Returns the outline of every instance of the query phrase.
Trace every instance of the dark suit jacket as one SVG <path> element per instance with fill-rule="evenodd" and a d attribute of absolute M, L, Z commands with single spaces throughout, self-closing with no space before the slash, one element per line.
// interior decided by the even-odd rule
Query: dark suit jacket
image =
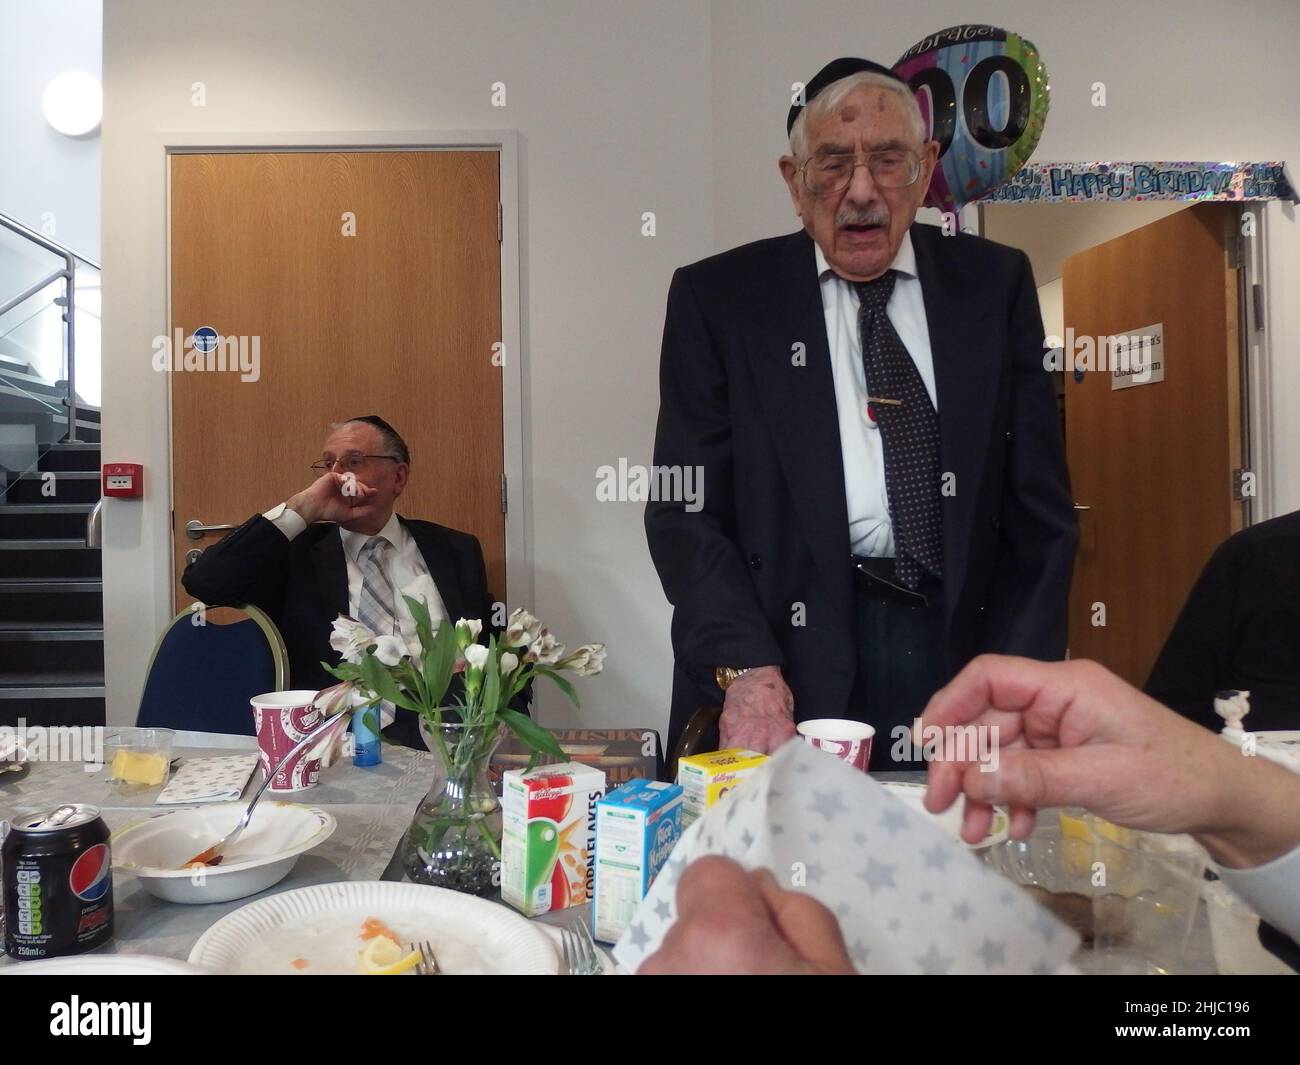
<path fill-rule="evenodd" d="M 1230 688 L 1251 691 L 1251 709 L 1244 726 L 1251 731 L 1300 729 L 1300 511 L 1262 522 L 1235 534 L 1217 548 L 1192 589 L 1145 686 L 1147 694 L 1217 733 L 1225 724 L 1213 710 L 1214 693 Z"/>
<path fill-rule="evenodd" d="M 663 342 L 655 465 L 703 467 L 704 508 L 690 513 L 679 500 L 651 502 L 645 516 L 650 551 L 673 609 L 672 637 L 676 660 L 669 748 L 694 709 L 721 699 L 711 674 L 715 666 L 781 665 L 800 717 L 842 716 L 850 695 L 857 663 L 844 473 L 829 351 L 812 239 L 802 231 L 738 248 L 677 270 L 670 287 Z M 948 666 L 954 671 L 982 650 L 1057 660 L 1065 653 L 1067 596 L 1077 538 L 1053 386 L 1043 366 L 1044 334 L 1031 269 L 1024 253 L 967 235 L 945 236 L 933 226 L 913 225 L 911 232 L 931 340 L 941 429 L 942 470 L 955 474 L 955 494 L 943 498 L 944 584 Z"/>
<path fill-rule="evenodd" d="M 182 581 L 189 594 L 209 605 L 255 604 L 271 616 L 284 638 L 289 656 L 291 689 L 321 689 L 337 682 L 319 665 L 323 661 L 335 665 L 341 658 L 329 645 L 332 621 L 349 610 L 347 567 L 338 525 L 314 523 L 291 541 L 260 513 L 207 550 L 185 571 Z M 451 618 L 482 619 L 485 639 L 491 627 L 492 605 L 480 544 L 474 536 L 429 522 L 399 518 L 418 546 Z M 399 707 L 395 721 L 383 732 L 388 739 L 424 750 L 416 715 Z"/>

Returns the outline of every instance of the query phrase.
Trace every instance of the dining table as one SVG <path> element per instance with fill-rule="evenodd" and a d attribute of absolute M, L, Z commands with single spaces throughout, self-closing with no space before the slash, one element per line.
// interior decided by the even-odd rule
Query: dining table
<path fill-rule="evenodd" d="M 346 757 L 323 771 L 317 784 L 306 790 L 278 795 L 268 790 L 264 799 L 281 798 L 323 808 L 337 821 L 336 830 L 321 845 L 300 856 L 285 879 L 254 895 L 220 903 L 182 904 L 165 901 L 145 891 L 133 875 L 114 874 L 114 938 L 91 953 L 145 955 L 185 961 L 202 933 L 227 914 L 261 898 L 294 889 L 343 881 L 405 880 L 398 855 L 401 839 L 433 779 L 433 754 L 405 747 L 384 745 L 382 763 L 361 768 Z M 122 796 L 107 782 L 107 768 L 70 761 L 32 761 L 18 773 L 0 774 L 0 821 L 11 821 L 73 802 L 97 806 L 111 834 L 180 808 L 175 805 L 155 805 L 162 786 Z M 175 733 L 171 756 L 185 760 L 258 752 L 256 737 L 181 730 Z M 550 929 L 557 943 L 560 926 L 587 919 L 586 905 L 533 918 Z M 262 777 L 258 770 L 243 795 L 249 799 Z M 0 953 L 0 967 L 23 964 Z"/>
<path fill-rule="evenodd" d="M 386 744 L 381 764 L 361 768 L 346 758 L 322 771 L 318 784 L 284 798 L 326 809 L 338 823 L 330 838 L 300 857 L 286 877 L 258 894 L 222 903 L 182 904 L 164 901 L 146 892 L 133 875 L 119 874 L 114 877 L 115 932 L 112 940 L 97 949 L 97 953 L 136 954 L 186 961 L 198 938 L 222 917 L 260 898 L 288 890 L 342 881 L 405 880 L 398 854 L 401 839 L 435 774 L 432 753 Z M 0 773 L 0 822 L 75 802 L 96 806 L 113 834 L 143 820 L 163 816 L 179 807 L 155 804 L 161 787 L 122 796 L 108 783 L 106 767 L 67 761 L 31 762 L 19 773 Z M 185 760 L 258 751 L 256 737 L 177 731 L 171 754 Z M 1217 973 L 1205 902 L 1200 900 L 1186 945 L 1181 971 L 1192 974 Z M 532 918 L 547 927 L 558 948 L 560 926 L 588 920 L 588 906 L 580 905 Z M 923 783 L 926 774 L 919 772 L 872 773 L 880 781 Z M 248 798 L 262 777 L 258 771 L 244 792 Z M 23 964 L 0 954 L 0 967 Z"/>

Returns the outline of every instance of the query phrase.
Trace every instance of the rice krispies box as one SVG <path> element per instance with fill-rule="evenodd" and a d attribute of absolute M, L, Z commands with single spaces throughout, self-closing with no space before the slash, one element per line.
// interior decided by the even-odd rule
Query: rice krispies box
<path fill-rule="evenodd" d="M 501 884 L 502 899 L 529 917 L 591 901 L 594 883 L 596 803 L 605 795 L 605 773 L 575 762 L 523 770 L 510 770 L 504 775 L 502 802 L 503 824 Z"/>
<path fill-rule="evenodd" d="M 682 833 L 682 787 L 673 784 L 637 779 L 611 792 L 597 803 L 596 836 L 595 891 L 593 910 L 593 934 L 596 939 L 613 943 L 621 936 Z"/>

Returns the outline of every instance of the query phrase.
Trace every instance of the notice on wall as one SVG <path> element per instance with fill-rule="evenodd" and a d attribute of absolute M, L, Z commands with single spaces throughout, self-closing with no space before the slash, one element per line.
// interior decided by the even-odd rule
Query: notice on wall
<path fill-rule="evenodd" d="M 1109 337 L 1111 385 L 1112 390 L 1122 389 L 1164 381 L 1165 369 L 1163 323 L 1158 323 Z"/>

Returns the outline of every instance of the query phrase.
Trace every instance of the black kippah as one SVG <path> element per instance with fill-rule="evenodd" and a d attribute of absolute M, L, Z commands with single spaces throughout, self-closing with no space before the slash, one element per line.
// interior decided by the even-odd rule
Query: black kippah
<path fill-rule="evenodd" d="M 795 104 L 790 108 L 787 119 L 787 134 L 788 136 L 801 110 L 829 85 L 841 79 L 860 72 L 872 72 L 892 78 L 906 87 L 907 83 L 887 67 L 867 59 L 851 57 L 843 57 L 828 63 L 805 85 L 804 96 L 804 104 Z"/>

